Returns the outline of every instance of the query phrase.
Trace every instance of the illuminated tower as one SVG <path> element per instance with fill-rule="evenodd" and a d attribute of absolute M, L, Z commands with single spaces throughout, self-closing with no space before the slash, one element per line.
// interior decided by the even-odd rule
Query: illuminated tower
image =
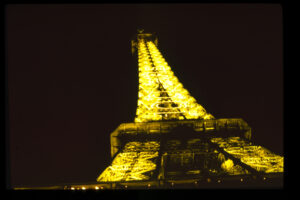
<path fill-rule="evenodd" d="M 283 171 L 283 157 L 275 154 L 263 147 L 253 143 L 251 139 L 251 129 L 245 121 L 239 118 L 233 119 L 216 119 L 203 108 L 189 93 L 179 81 L 158 49 L 158 39 L 154 34 L 139 32 L 135 40 L 132 40 L 132 54 L 138 58 L 139 80 L 139 88 L 136 115 L 133 123 L 122 123 L 111 135 L 111 149 L 112 163 L 96 178 L 100 188 L 188 188 L 219 187 L 232 185 L 239 186 L 245 185 L 249 186 L 270 185 L 280 186 L 282 182 Z"/>

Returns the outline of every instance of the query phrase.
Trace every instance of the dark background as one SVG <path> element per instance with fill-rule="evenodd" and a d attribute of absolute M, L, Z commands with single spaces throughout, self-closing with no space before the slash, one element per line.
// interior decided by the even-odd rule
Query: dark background
<path fill-rule="evenodd" d="M 217 118 L 243 118 L 252 128 L 253 140 L 278 154 L 283 155 L 283 68 L 282 11 L 280 5 L 272 4 L 178 4 L 137 5 L 133 4 L 115 5 L 83 5 L 7 5 L 6 10 L 6 57 L 8 84 L 9 137 L 10 173 L 12 186 L 52 184 L 75 182 L 87 182 L 94 181 L 110 162 L 110 133 L 122 122 L 133 122 L 136 110 L 138 87 L 138 75 L 136 59 L 131 55 L 131 40 L 136 33 L 137 28 L 144 28 L 146 32 L 156 32 L 158 36 L 158 46 L 168 63 L 184 86 L 206 110 Z"/>

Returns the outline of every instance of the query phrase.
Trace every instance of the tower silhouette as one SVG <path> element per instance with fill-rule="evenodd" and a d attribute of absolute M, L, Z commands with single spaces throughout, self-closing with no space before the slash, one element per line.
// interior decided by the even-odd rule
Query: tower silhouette
<path fill-rule="evenodd" d="M 193 98 L 176 77 L 158 49 L 158 40 L 156 34 L 146 33 L 143 29 L 139 30 L 135 39 L 131 41 L 133 55 L 137 57 L 139 73 L 139 88 L 136 115 L 133 123 L 122 123 L 110 136 L 112 163 L 98 176 L 97 181 L 100 188 L 194 188 L 240 186 L 257 186 L 266 185 L 281 186 L 283 173 L 283 157 L 275 154 L 269 150 L 251 142 L 251 128 L 242 118 L 216 119 L 210 114 Z"/>

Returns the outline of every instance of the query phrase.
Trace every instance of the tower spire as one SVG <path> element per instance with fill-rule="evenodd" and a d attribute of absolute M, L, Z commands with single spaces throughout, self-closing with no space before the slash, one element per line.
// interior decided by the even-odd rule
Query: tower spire
<path fill-rule="evenodd" d="M 172 71 L 171 68 L 163 57 L 154 41 L 155 40 L 152 34 L 147 34 L 143 33 L 143 29 L 140 28 L 136 43 L 136 47 L 138 52 L 139 82 L 138 104 L 136 112 L 135 122 L 146 122 L 151 121 L 172 120 L 199 119 L 213 119 L 214 117 L 210 114 L 199 104 L 196 101 L 182 85 Z"/>
<path fill-rule="evenodd" d="M 139 34 L 144 32 L 144 29 L 139 28 L 138 30 L 137 28 L 137 30 Z"/>

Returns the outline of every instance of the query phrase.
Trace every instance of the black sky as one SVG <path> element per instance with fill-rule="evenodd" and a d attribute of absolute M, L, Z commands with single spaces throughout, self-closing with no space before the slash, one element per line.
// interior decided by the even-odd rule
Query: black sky
<path fill-rule="evenodd" d="M 279 4 L 177 4 L 137 5 L 133 4 L 95 5 L 39 5 L 7 5 L 6 10 L 6 48 L 8 77 L 10 162 L 12 185 L 31 185 L 94 181 L 107 165 L 110 160 L 109 134 L 122 122 L 133 122 L 136 109 L 138 86 L 137 64 L 131 53 L 131 40 L 139 27 L 143 28 L 148 32 L 156 32 L 159 40 L 158 47 L 180 81 L 206 110 L 217 118 L 243 118 L 252 128 L 253 140 L 279 154 L 283 154 L 283 63 L 282 12 Z"/>

